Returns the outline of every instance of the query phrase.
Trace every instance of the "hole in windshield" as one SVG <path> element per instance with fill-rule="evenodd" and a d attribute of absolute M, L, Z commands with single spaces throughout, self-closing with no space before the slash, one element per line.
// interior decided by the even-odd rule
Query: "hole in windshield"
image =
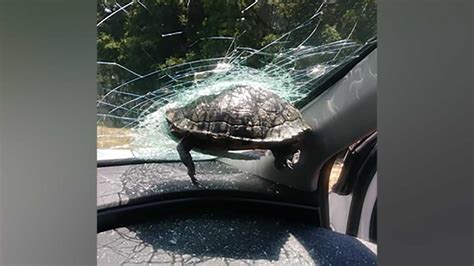
<path fill-rule="evenodd" d="M 328 1 L 260 1 L 256 0 L 236 1 L 184 0 L 180 1 L 136 0 L 99 0 L 97 11 L 97 49 L 98 53 L 97 92 L 97 137 L 98 159 L 137 158 L 141 159 L 171 161 L 179 160 L 176 141 L 169 137 L 165 114 L 166 109 L 185 106 L 200 96 L 220 93 L 231 85 L 242 85 L 263 88 L 273 92 L 291 105 L 302 99 L 315 89 L 315 84 L 332 70 L 354 59 L 356 52 L 376 35 L 376 5 L 374 0 Z M 194 160 L 210 159 L 214 156 L 191 151 Z"/>

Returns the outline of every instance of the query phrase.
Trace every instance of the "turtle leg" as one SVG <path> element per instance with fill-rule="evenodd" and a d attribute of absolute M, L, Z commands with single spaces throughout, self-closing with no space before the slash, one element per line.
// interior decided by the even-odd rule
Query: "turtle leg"
<path fill-rule="evenodd" d="M 293 169 L 294 165 L 298 163 L 300 159 L 301 153 L 301 151 L 302 150 L 298 149 L 292 153 L 289 158 L 286 159 L 286 164 L 288 168 Z"/>
<path fill-rule="evenodd" d="M 195 176 L 195 166 L 193 162 L 192 157 L 190 153 L 192 146 L 189 140 L 185 138 L 182 138 L 179 142 L 177 146 L 177 150 L 179 154 L 181 160 L 187 168 L 188 172 L 189 177 L 190 176 L 192 182 L 196 187 L 199 184 Z"/>
<path fill-rule="evenodd" d="M 274 165 L 276 169 L 281 170 L 286 167 L 286 162 L 289 152 L 282 148 L 272 148 L 271 151 L 275 159 L 274 161 Z"/>
<path fill-rule="evenodd" d="M 293 169 L 294 165 L 298 162 L 300 157 L 301 151 L 292 145 L 290 146 L 275 148 L 271 149 L 273 155 L 274 155 L 275 159 L 274 163 L 275 167 L 279 170 L 281 170 L 285 168 Z"/>

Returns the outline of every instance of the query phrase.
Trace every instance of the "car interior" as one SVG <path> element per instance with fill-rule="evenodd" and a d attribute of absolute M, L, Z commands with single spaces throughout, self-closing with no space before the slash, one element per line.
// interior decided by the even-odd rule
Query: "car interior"
<path fill-rule="evenodd" d="M 377 192 L 377 128 L 376 119 L 377 59 L 376 38 L 362 46 L 351 60 L 333 69 L 315 84 L 315 89 L 296 104 L 313 131 L 304 140 L 299 163 L 292 169 L 279 170 L 274 167 L 272 154 L 267 154 L 256 160 L 238 160 L 226 158 L 195 160 L 196 168 L 201 184 L 198 188 L 190 182 L 186 169 L 180 161 L 159 161 L 128 158 L 98 160 L 97 169 L 97 264 L 153 263 L 206 264 L 280 264 L 303 265 L 375 265 L 377 254 L 376 212 Z M 329 179 L 336 160 L 342 160 L 341 174 L 334 186 L 329 188 Z"/>

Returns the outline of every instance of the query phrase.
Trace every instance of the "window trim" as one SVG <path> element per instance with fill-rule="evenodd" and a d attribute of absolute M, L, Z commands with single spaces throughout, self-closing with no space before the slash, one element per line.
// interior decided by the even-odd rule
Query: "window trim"
<path fill-rule="evenodd" d="M 295 106 L 299 109 L 301 109 L 320 95 L 341 79 L 348 73 L 360 62 L 365 58 L 373 51 L 377 48 L 377 37 L 375 36 L 367 41 L 364 45 L 357 50 L 356 51 L 353 59 L 349 60 L 333 69 L 323 76 L 319 81 L 315 83 L 314 88 L 307 96 L 300 100 L 295 103 Z"/>

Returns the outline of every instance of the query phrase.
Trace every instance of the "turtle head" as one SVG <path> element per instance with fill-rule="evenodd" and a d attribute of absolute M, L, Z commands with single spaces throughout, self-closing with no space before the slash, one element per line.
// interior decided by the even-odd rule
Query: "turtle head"
<path fill-rule="evenodd" d="M 174 108 L 169 108 L 165 111 L 165 115 L 166 119 L 170 122 L 173 122 L 176 118 L 177 114 L 177 110 Z"/>
<path fill-rule="evenodd" d="M 182 120 L 182 112 L 178 109 L 172 108 L 170 108 L 165 111 L 165 123 L 167 124 L 168 132 L 173 139 L 178 140 L 182 138 L 181 130 L 178 128 L 177 123 Z"/>

